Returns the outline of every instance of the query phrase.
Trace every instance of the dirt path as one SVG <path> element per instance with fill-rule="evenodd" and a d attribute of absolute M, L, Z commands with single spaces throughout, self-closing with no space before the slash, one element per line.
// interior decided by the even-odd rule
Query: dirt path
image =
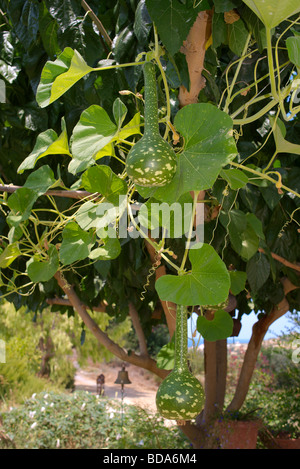
<path fill-rule="evenodd" d="M 126 367 L 131 384 L 124 386 L 124 402 L 128 404 L 133 404 L 152 411 L 156 411 L 155 397 L 157 389 L 159 385 L 151 375 L 151 374 L 133 365 L 127 364 Z M 84 390 L 96 394 L 96 379 L 99 374 L 103 373 L 105 377 L 105 396 L 112 398 L 121 398 L 121 385 L 114 383 L 121 369 L 121 365 L 100 364 L 99 367 L 91 366 L 84 370 L 78 369 L 75 378 L 75 390 Z"/>

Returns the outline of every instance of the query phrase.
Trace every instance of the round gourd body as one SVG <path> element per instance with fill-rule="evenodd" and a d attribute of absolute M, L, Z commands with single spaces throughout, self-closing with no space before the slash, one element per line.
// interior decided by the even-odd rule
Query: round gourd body
<path fill-rule="evenodd" d="M 126 169 L 128 177 L 136 184 L 145 187 L 155 187 L 164 186 L 172 180 L 176 171 L 177 165 L 176 157 L 175 153 L 169 144 L 158 134 L 146 134 L 134 145 L 128 154 L 126 162 Z"/>
<path fill-rule="evenodd" d="M 205 398 L 205 394 L 201 383 L 190 373 L 188 369 L 174 369 L 162 382 L 157 392 L 156 399 L 156 405 L 159 412 L 164 418 L 174 420 L 190 420 L 198 415 L 203 408 Z"/>

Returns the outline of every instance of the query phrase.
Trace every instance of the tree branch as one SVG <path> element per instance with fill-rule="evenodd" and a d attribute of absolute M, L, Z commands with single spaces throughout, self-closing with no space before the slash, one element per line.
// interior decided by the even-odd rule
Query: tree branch
<path fill-rule="evenodd" d="M 140 356 L 149 356 L 148 351 L 147 345 L 143 329 L 142 329 L 140 321 L 137 310 L 136 309 L 132 303 L 130 303 L 129 306 L 129 314 L 138 339 L 140 352 Z"/>
<path fill-rule="evenodd" d="M 86 198 L 90 196 L 94 196 L 96 195 L 86 191 L 68 190 L 48 190 L 44 195 L 63 197 L 78 199 L 81 199 Z M 0 192 L 3 192 L 12 193 L 22 187 L 23 186 L 9 185 L 0 185 Z"/>
<path fill-rule="evenodd" d="M 283 264 L 284 265 L 299 272 L 300 272 L 300 265 L 295 264 L 290 262 L 282 257 L 272 252 L 271 251 L 271 256 L 276 260 Z M 265 253 L 264 249 L 263 248 L 259 248 L 258 251 L 264 253 Z"/>
<path fill-rule="evenodd" d="M 112 46 L 112 41 L 109 36 L 102 23 L 87 3 L 83 0 L 81 2 L 82 6 L 88 14 L 97 27 L 100 33 L 101 37 L 103 37 L 105 41 L 105 42 L 108 46 L 110 50 Z"/>
<path fill-rule="evenodd" d="M 182 85 L 179 91 L 179 102 L 181 107 L 193 103 L 197 103 L 199 93 L 205 86 L 205 80 L 202 74 L 206 49 L 205 45 L 211 34 L 211 30 L 212 16 L 211 11 L 200 11 L 194 24 L 191 28 L 186 40 L 181 48 L 181 52 L 185 54 L 188 66 L 190 79 L 190 87 L 189 91 Z"/>
<path fill-rule="evenodd" d="M 69 306 L 73 306 L 70 301 L 70 300 L 64 298 L 54 297 L 56 298 L 47 299 L 46 302 L 50 305 L 58 305 Z M 105 312 L 107 304 L 104 302 L 98 306 L 93 307 L 89 308 L 97 312 Z M 87 306 L 82 303 L 81 302 L 82 307 L 86 309 L 87 309 Z"/>
<path fill-rule="evenodd" d="M 234 397 L 227 408 L 227 411 L 238 411 L 243 404 L 249 389 L 250 384 L 257 360 L 258 355 L 260 351 L 263 339 L 271 324 L 289 311 L 289 304 L 286 298 L 286 296 L 289 292 L 300 287 L 293 285 L 288 278 L 284 278 L 282 281 L 285 296 L 281 302 L 273 308 L 271 312 L 260 319 L 253 325 L 251 338 L 248 344 L 239 378 Z"/>
<path fill-rule="evenodd" d="M 86 326 L 93 334 L 101 345 L 107 348 L 109 351 L 122 360 L 148 370 L 162 378 L 166 377 L 169 371 L 160 369 L 157 366 L 155 360 L 149 357 L 136 355 L 133 351 L 130 355 L 124 349 L 110 339 L 107 334 L 103 332 L 87 312 L 86 307 L 81 302 L 74 289 L 66 280 L 59 270 L 54 276 L 59 285 L 66 295 L 70 303 L 77 312 Z"/>

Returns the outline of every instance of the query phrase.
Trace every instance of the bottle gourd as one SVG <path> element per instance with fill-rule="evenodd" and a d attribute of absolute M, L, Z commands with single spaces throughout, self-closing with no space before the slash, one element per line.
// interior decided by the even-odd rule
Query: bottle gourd
<path fill-rule="evenodd" d="M 132 147 L 128 154 L 126 161 L 126 171 L 128 176 L 134 183 L 143 187 L 155 187 L 164 186 L 172 180 L 176 171 L 177 164 L 175 152 L 169 144 L 162 137 L 159 132 L 157 91 L 156 86 L 155 64 L 148 62 L 144 66 L 143 70 L 145 87 L 144 130 L 144 134 L 140 140 Z"/>
<path fill-rule="evenodd" d="M 203 407 L 205 398 L 203 387 L 196 377 L 193 376 L 188 367 L 187 356 L 187 310 L 185 306 L 178 305 L 176 315 L 175 344 L 175 364 L 174 368 L 171 372 L 163 381 L 158 389 L 156 397 L 156 406 L 161 415 L 165 418 L 173 420 L 186 421 L 196 417 L 201 411 Z"/>

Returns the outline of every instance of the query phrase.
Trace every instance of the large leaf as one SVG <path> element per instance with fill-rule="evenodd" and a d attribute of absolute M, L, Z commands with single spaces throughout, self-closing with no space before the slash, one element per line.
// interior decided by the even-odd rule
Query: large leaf
<path fill-rule="evenodd" d="M 174 334 L 170 342 L 162 347 L 158 353 L 156 359 L 156 363 L 159 369 L 173 370 L 175 363 L 175 334 Z"/>
<path fill-rule="evenodd" d="M 103 108 L 97 105 L 92 105 L 82 113 L 79 121 L 74 128 L 72 136 L 72 150 L 73 158 L 82 162 L 87 166 L 89 162 L 94 160 L 98 152 L 111 142 L 117 130 L 117 126 L 112 122 L 107 113 Z M 72 171 L 72 161 L 68 169 Z"/>
<path fill-rule="evenodd" d="M 241 271 L 235 271 L 231 270 L 230 272 L 229 270 L 230 279 L 231 283 L 230 290 L 233 295 L 237 295 L 238 294 L 245 289 L 246 279 L 247 281 L 247 275 L 245 272 Z"/>
<path fill-rule="evenodd" d="M 132 135 L 140 133 L 139 122 L 140 124 L 140 116 L 138 112 L 129 123 L 122 128 L 120 126 L 124 119 L 126 114 L 124 105 L 117 101 L 115 101 L 113 108 L 114 115 L 117 121 L 118 125 L 112 122 L 106 111 L 101 107 L 97 105 L 92 105 L 81 114 L 80 119 L 73 130 L 72 139 L 72 152 L 73 158 L 69 165 L 69 171 L 73 174 L 84 170 L 93 165 L 95 161 L 104 156 L 114 154 L 112 143 L 116 140 L 124 140 Z"/>
<path fill-rule="evenodd" d="M 234 190 L 236 190 L 240 188 L 245 187 L 249 179 L 248 178 L 242 171 L 238 169 L 232 168 L 233 169 L 225 170 L 221 170 L 220 175 L 223 178 L 229 183 L 230 187 Z"/>
<path fill-rule="evenodd" d="M 7 204 L 11 211 L 7 217 L 7 221 L 9 225 L 16 227 L 23 221 L 27 220 L 30 215 L 32 207 L 38 197 L 35 190 L 25 187 L 19 187 L 8 199 Z"/>
<path fill-rule="evenodd" d="M 260 226 L 252 217 L 248 218 L 246 214 L 240 210 L 235 209 L 226 214 L 221 212 L 220 221 L 228 232 L 232 247 L 243 259 L 248 260 L 257 252 L 259 245 L 259 236 L 256 231 L 260 229 Z M 263 233 L 259 230 L 259 232 L 263 237 Z"/>
<path fill-rule="evenodd" d="M 242 55 L 245 44 L 249 33 L 242 19 L 237 20 L 239 21 L 232 22 L 234 23 L 228 25 L 228 40 L 230 49 L 238 56 L 240 57 Z"/>
<path fill-rule="evenodd" d="M 235 142 L 232 136 L 232 120 L 227 114 L 210 104 L 190 104 L 181 109 L 176 115 L 174 123 L 177 131 L 181 134 L 184 139 L 184 147 L 183 152 L 179 155 L 177 163 L 177 171 L 172 181 L 167 185 L 154 191 L 155 197 L 160 200 L 171 203 L 179 199 L 180 196 L 186 192 L 204 190 L 212 187 L 217 177 L 223 166 L 230 162 L 237 154 Z M 145 195 L 148 191 L 142 191 L 139 187 L 138 189 L 141 195 Z"/>
<path fill-rule="evenodd" d="M 270 117 L 270 123 L 272 124 L 273 128 L 273 133 L 275 141 L 276 147 L 276 152 L 279 153 L 288 153 L 300 155 L 300 145 L 298 144 L 292 143 L 288 141 L 285 139 L 286 131 L 285 127 L 283 122 L 278 118 L 275 124 L 274 118 Z"/>
<path fill-rule="evenodd" d="M 54 130 L 50 129 L 47 130 L 38 135 L 35 145 L 32 151 L 29 155 L 21 164 L 18 169 L 18 173 L 22 173 L 26 170 L 34 168 L 37 161 L 42 158 L 49 155 L 59 155 L 63 154 L 66 155 L 71 156 L 69 149 L 68 141 L 68 137 L 67 133 L 64 119 L 62 119 L 62 131 L 59 137 Z"/>
<path fill-rule="evenodd" d="M 293 64 L 294 63 L 299 69 L 300 67 L 300 36 L 294 36 L 296 37 L 291 37 L 287 38 L 286 43 L 288 51 L 289 58 Z"/>
<path fill-rule="evenodd" d="M 231 335 L 233 330 L 233 320 L 229 313 L 223 310 L 217 310 L 214 314 L 214 318 L 211 320 L 206 319 L 204 316 L 199 316 L 197 320 L 197 329 L 204 339 L 208 341 L 215 341 L 225 339 Z"/>
<path fill-rule="evenodd" d="M 264 24 L 268 28 L 270 29 L 275 27 L 286 19 L 295 14 L 300 12 L 299 0 L 287 0 L 283 1 L 265 0 L 243 0 L 246 5 L 253 11 Z"/>
<path fill-rule="evenodd" d="M 38 197 L 48 191 L 50 187 L 54 185 L 56 181 L 54 177 L 54 174 L 52 170 L 48 165 L 44 165 L 35 171 L 29 174 L 25 183 L 23 187 L 27 187 L 35 192 Z"/>
<path fill-rule="evenodd" d="M 194 23 L 200 10 L 211 9 L 208 1 L 204 0 L 197 3 L 197 7 L 194 7 L 191 3 L 189 7 L 178 0 L 146 0 L 146 6 L 151 17 L 157 28 L 160 37 L 163 43 L 171 54 L 175 54 L 179 50 L 187 36 L 191 27 Z"/>
<path fill-rule="evenodd" d="M 48 61 L 43 69 L 40 82 L 37 89 L 36 97 L 38 104 L 42 107 L 46 107 L 60 97 L 79 80 L 93 69 L 89 67 L 79 53 L 67 46 L 62 53 L 58 57 L 55 61 Z"/>
<path fill-rule="evenodd" d="M 228 296 L 230 285 L 230 280 L 227 268 L 211 245 L 204 244 L 197 249 L 190 250 L 189 256 L 192 266 L 191 271 L 183 275 L 178 276 L 172 275 L 166 275 L 159 278 L 156 282 L 155 286 L 161 300 L 168 301 L 184 305 L 214 305 L 225 301 Z"/>
<path fill-rule="evenodd" d="M 17 242 L 13 242 L 15 243 L 10 244 L 1 252 L 0 257 L 0 268 L 5 268 L 9 266 L 21 253 Z"/>
<path fill-rule="evenodd" d="M 69 222 L 65 227 L 62 234 L 63 240 L 60 248 L 59 255 L 61 261 L 64 265 L 68 265 L 80 260 L 87 258 L 90 253 L 91 249 L 95 242 L 95 234 L 87 232 L 81 229 L 76 222 Z"/>
<path fill-rule="evenodd" d="M 264 284 L 268 278 L 270 274 L 270 264 L 267 257 L 262 253 L 256 253 L 247 263 L 246 271 L 247 273 L 248 281 L 250 285 L 251 291 L 253 294 L 259 290 Z"/>
<path fill-rule="evenodd" d="M 54 275 L 57 271 L 59 266 L 59 259 L 57 250 L 55 246 L 50 244 L 48 251 L 48 258 L 44 260 L 40 259 L 41 258 L 34 257 L 28 261 L 26 265 L 27 267 L 27 273 L 29 277 L 33 283 L 46 282 L 50 280 Z"/>
<path fill-rule="evenodd" d="M 125 181 L 124 181 L 113 172 L 109 166 L 102 165 L 98 165 L 90 168 L 83 173 L 82 178 L 82 184 L 84 188 L 88 191 L 92 193 L 98 193 L 105 197 L 108 201 L 113 203 L 114 205 L 118 205 L 119 201 L 119 196 L 127 194 L 127 185 Z"/>
<path fill-rule="evenodd" d="M 90 259 L 97 260 L 109 260 L 117 258 L 121 252 L 121 247 L 120 242 L 116 235 L 116 231 L 110 227 L 107 229 L 100 229 L 97 233 L 102 239 L 103 245 L 92 250 L 89 256 Z"/>

